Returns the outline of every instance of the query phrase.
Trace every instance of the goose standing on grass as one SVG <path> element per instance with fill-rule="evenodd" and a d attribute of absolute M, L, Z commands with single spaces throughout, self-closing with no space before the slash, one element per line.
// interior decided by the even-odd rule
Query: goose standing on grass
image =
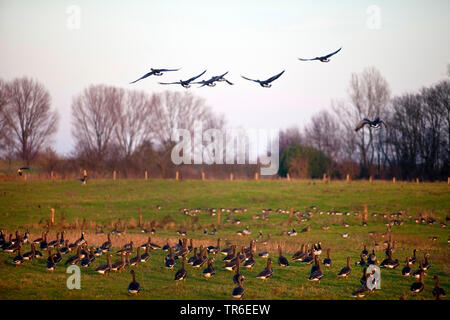
<path fill-rule="evenodd" d="M 140 247 L 137 247 L 136 252 L 136 256 L 131 259 L 130 260 L 130 266 L 137 266 L 140 262 Z"/>
<path fill-rule="evenodd" d="M 29 251 L 23 254 L 24 261 L 25 260 L 33 260 L 31 259 L 35 258 L 35 245 L 32 241 L 31 246 L 31 251 Z"/>
<path fill-rule="evenodd" d="M 232 245 L 231 248 L 231 252 L 223 258 L 223 261 L 228 263 L 229 262 L 235 258 L 236 245 Z"/>
<path fill-rule="evenodd" d="M 414 293 L 419 293 L 423 291 L 424 287 L 424 282 L 423 278 L 424 274 L 424 271 L 422 270 L 419 275 L 419 280 L 411 285 L 410 291 Z"/>
<path fill-rule="evenodd" d="M 58 245 L 60 238 L 60 233 L 58 232 L 56 236 L 56 239 L 49 242 L 47 246 L 49 247 L 47 248 L 54 248 L 57 243 Z"/>
<path fill-rule="evenodd" d="M 91 263 L 95 258 L 94 248 L 92 246 L 90 250 L 91 251 L 87 251 L 85 256 L 80 262 L 80 266 L 85 268 L 89 267 Z"/>
<path fill-rule="evenodd" d="M 315 264 L 314 268 L 311 268 L 310 276 L 309 276 L 308 280 L 311 281 L 318 281 L 318 284 L 320 284 L 320 281 L 324 275 L 321 268 L 320 261 L 318 258 L 318 256 L 315 256 Z"/>
<path fill-rule="evenodd" d="M 363 251 L 362 249 L 361 254 L 363 258 L 367 258 L 369 253 L 365 244 L 363 246 Z"/>
<path fill-rule="evenodd" d="M 392 259 L 392 252 L 390 249 L 388 253 L 388 258 L 384 259 L 380 265 L 380 267 L 381 267 L 392 269 L 397 268 L 400 264 L 398 260 L 399 259 Z"/>
<path fill-rule="evenodd" d="M 421 260 L 419 263 L 419 268 L 415 271 L 414 271 L 413 275 L 417 280 L 420 276 L 422 272 L 425 277 L 426 275 L 425 270 L 423 268 L 423 264 Z"/>
<path fill-rule="evenodd" d="M 271 258 L 268 258 L 267 260 L 267 264 L 266 268 L 257 275 L 257 278 L 262 280 L 263 282 L 267 280 L 273 276 L 273 269 L 271 265 L 272 261 Z"/>
<path fill-rule="evenodd" d="M 169 254 L 168 259 L 166 256 L 165 266 L 168 270 L 172 270 L 175 265 L 175 261 L 173 257 L 173 249 L 171 246 L 169 250 Z"/>
<path fill-rule="evenodd" d="M 140 290 L 140 285 L 136 280 L 135 276 L 135 272 L 136 271 L 132 270 L 130 272 L 132 276 L 132 283 L 131 281 L 128 287 L 128 294 L 131 295 L 133 294 L 137 296 Z"/>
<path fill-rule="evenodd" d="M 185 253 L 182 257 L 182 265 L 180 269 L 176 272 L 175 277 L 175 281 L 179 281 L 184 280 L 184 281 L 186 280 L 187 272 L 185 268 L 186 257 Z"/>
<path fill-rule="evenodd" d="M 193 256 L 188 259 L 188 264 L 192 266 L 196 259 L 198 259 L 197 250 L 196 246 L 194 249 Z"/>
<path fill-rule="evenodd" d="M 65 264 L 68 265 L 66 264 L 74 265 L 78 264 L 78 263 L 81 259 L 81 247 L 78 247 L 76 255 L 69 257 Z"/>
<path fill-rule="evenodd" d="M 62 261 L 62 255 L 59 247 L 59 243 L 57 246 L 56 244 L 56 253 L 53 255 L 54 263 L 57 264 Z"/>
<path fill-rule="evenodd" d="M 203 270 L 202 274 L 207 280 L 211 277 L 215 275 L 215 271 L 213 267 L 213 263 L 214 259 L 213 258 L 209 258 L 208 261 L 208 267 Z"/>
<path fill-rule="evenodd" d="M 250 253 L 250 257 L 244 262 L 243 266 L 249 269 L 253 268 L 253 266 L 255 265 L 255 261 L 252 250 Z"/>
<path fill-rule="evenodd" d="M 233 276 L 233 280 L 235 284 L 238 284 L 238 278 L 240 277 L 244 278 L 242 280 L 243 282 L 245 278 L 244 276 L 240 274 L 240 259 L 241 258 L 237 257 L 237 261 L 235 269 L 235 275 Z"/>
<path fill-rule="evenodd" d="M 48 232 L 47 231 L 44 235 L 44 238 L 43 239 L 39 244 L 41 250 L 46 250 L 48 248 L 47 237 Z"/>
<path fill-rule="evenodd" d="M 208 253 L 213 254 L 215 254 L 219 252 L 220 250 L 220 243 L 221 239 L 219 237 L 217 240 L 217 246 L 209 246 L 207 247 Z"/>
<path fill-rule="evenodd" d="M 436 275 L 433 277 L 435 281 L 435 286 L 433 290 L 432 289 L 432 293 L 436 300 L 440 300 L 442 298 L 446 296 L 443 288 L 440 288 L 439 283 L 439 279 L 437 275 Z"/>
<path fill-rule="evenodd" d="M 317 244 L 314 244 L 313 249 L 315 255 L 321 255 L 322 251 L 321 244 L 320 240 Z"/>
<path fill-rule="evenodd" d="M 17 250 L 17 256 L 13 258 L 13 264 L 16 266 L 21 265 L 24 261 L 24 259 L 22 255 L 21 254 L 21 245 L 20 242 Z"/>
<path fill-rule="evenodd" d="M 145 246 L 145 251 L 140 257 L 140 262 L 144 263 L 148 261 L 150 257 L 149 254 L 149 249 L 150 245 L 148 243 L 146 247 Z"/>
<path fill-rule="evenodd" d="M 427 271 L 431 266 L 431 265 L 428 260 L 428 257 L 431 256 L 427 253 L 425 253 L 424 256 L 424 261 L 422 265 L 422 269 L 425 271 Z"/>
<path fill-rule="evenodd" d="M 282 255 L 282 250 L 280 245 L 278 245 L 279 256 L 278 259 L 278 263 L 280 266 L 281 267 L 288 267 L 289 265 L 288 259 Z"/>
<path fill-rule="evenodd" d="M 105 275 L 109 274 L 109 273 L 111 270 L 110 254 L 107 254 L 107 263 L 102 265 L 101 265 L 94 270 L 100 274 Z"/>
<path fill-rule="evenodd" d="M 240 275 L 237 280 L 238 282 L 237 284 L 239 285 L 233 289 L 232 294 L 233 298 L 240 299 L 242 299 L 244 294 L 243 281 L 243 277 L 244 276 Z"/>
<path fill-rule="evenodd" d="M 338 277 L 348 279 L 348 277 L 351 273 L 350 261 L 350 257 L 347 257 L 347 265 L 341 269 L 339 273 L 338 272 Z"/>
<path fill-rule="evenodd" d="M 54 261 L 54 258 L 50 248 L 48 248 L 48 254 L 47 265 L 46 267 L 47 271 L 52 272 L 55 270 L 56 264 Z"/>
<path fill-rule="evenodd" d="M 330 249 L 327 249 L 327 256 L 328 257 L 324 258 L 323 263 L 323 265 L 327 267 L 331 267 L 332 265 L 332 261 L 330 257 Z"/>
<path fill-rule="evenodd" d="M 410 260 L 411 264 L 415 264 L 417 260 L 416 253 L 417 250 L 415 248 L 413 251 L 413 256 Z"/>
<path fill-rule="evenodd" d="M 355 262 L 355 265 L 358 266 L 365 266 L 366 264 L 366 260 L 365 262 L 364 257 L 362 253 L 360 255 L 360 261 Z"/>
<path fill-rule="evenodd" d="M 369 281 L 370 274 L 366 274 L 364 273 L 363 276 L 363 278 L 361 280 L 362 286 L 356 290 L 352 293 L 352 297 L 363 298 L 369 291 L 368 287 L 367 286 L 367 281 Z M 365 272 L 366 268 L 364 268 L 364 270 Z"/>
<path fill-rule="evenodd" d="M 402 270 L 402 275 L 406 277 L 409 277 L 411 274 L 412 270 L 411 265 L 412 267 L 412 263 L 410 261 L 410 257 L 407 257 L 406 260 L 406 264 L 404 268 Z"/>
<path fill-rule="evenodd" d="M 292 260 L 295 261 L 301 261 L 303 258 L 305 254 L 304 250 L 306 245 L 302 244 L 301 249 L 294 253 L 293 257 L 292 255 Z"/>
<path fill-rule="evenodd" d="M 110 233 L 108 233 L 107 236 L 107 241 L 104 242 L 100 247 L 101 251 L 104 253 L 108 252 L 110 249 L 112 245 L 112 243 L 110 237 Z"/>
<path fill-rule="evenodd" d="M 64 246 L 60 249 L 61 254 L 65 255 L 66 254 L 70 251 L 68 244 L 69 240 L 65 240 Z"/>
<path fill-rule="evenodd" d="M 79 246 L 83 245 L 87 243 L 84 236 L 85 234 L 85 232 L 81 232 L 81 234 L 80 238 L 75 241 L 75 244 Z"/>

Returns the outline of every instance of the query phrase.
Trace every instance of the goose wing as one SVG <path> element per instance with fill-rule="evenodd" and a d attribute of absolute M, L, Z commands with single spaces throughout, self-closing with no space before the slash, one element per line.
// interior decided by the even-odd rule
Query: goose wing
<path fill-rule="evenodd" d="M 276 75 L 264 81 L 264 82 L 269 83 L 279 78 L 285 71 L 284 69 L 283 71 Z"/>
<path fill-rule="evenodd" d="M 129 83 L 131 84 L 136 83 L 138 81 L 146 78 L 154 74 L 154 71 L 150 71 L 152 72 L 149 72 L 144 75 L 138 79 L 132 82 Z"/>
<path fill-rule="evenodd" d="M 181 69 L 182 68 L 177 68 L 179 69 L 157 69 L 156 71 L 162 72 L 177 71 Z"/>
<path fill-rule="evenodd" d="M 340 48 L 334 52 L 329 54 L 322 57 L 320 58 L 327 59 L 336 54 L 340 51 L 341 51 L 342 47 Z"/>
<path fill-rule="evenodd" d="M 301 61 L 311 61 L 318 60 L 317 56 L 316 58 L 307 59 L 301 58 L 297 58 Z"/>
<path fill-rule="evenodd" d="M 251 79 L 241 75 L 241 77 L 247 80 L 255 82 L 260 83 L 260 80 L 257 80 Z"/>
<path fill-rule="evenodd" d="M 191 78 L 187 80 L 186 81 L 186 82 L 190 82 L 197 79 L 198 78 L 204 74 L 207 70 L 204 71 L 198 75 Z"/>
<path fill-rule="evenodd" d="M 369 124 L 370 124 L 370 121 L 369 120 L 365 118 L 366 119 L 364 119 L 358 123 L 357 127 L 356 125 L 355 131 L 359 131 L 364 125 Z"/>
<path fill-rule="evenodd" d="M 168 82 L 170 83 L 163 82 L 159 82 L 159 84 L 166 85 L 177 84 L 181 84 L 181 82 L 179 81 L 175 82 Z"/>

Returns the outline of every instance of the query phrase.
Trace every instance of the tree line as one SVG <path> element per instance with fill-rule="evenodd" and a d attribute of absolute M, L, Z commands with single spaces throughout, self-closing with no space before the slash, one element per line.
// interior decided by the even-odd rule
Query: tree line
<path fill-rule="evenodd" d="M 90 176 L 105 176 L 115 169 L 124 177 L 142 176 L 145 169 L 154 177 L 173 177 L 175 169 L 186 177 L 198 177 L 199 170 L 206 172 L 209 177 L 224 178 L 232 172 L 238 177 L 252 177 L 259 169 L 259 165 L 208 165 L 174 166 L 170 157 L 174 143 L 171 139 L 172 128 L 181 128 L 194 132 L 194 121 L 201 121 L 204 128 L 225 128 L 225 116 L 214 113 L 202 98 L 192 94 L 166 91 L 152 94 L 105 85 L 91 85 L 73 97 L 71 108 L 71 133 L 76 144 L 70 154 L 61 156 L 52 147 L 54 135 L 57 131 L 59 117 L 57 111 L 51 109 L 51 98 L 47 89 L 36 80 L 24 77 L 7 82 L 0 79 L 0 149 L 2 159 L 10 164 L 14 161 L 40 168 L 44 172 L 57 172 L 64 177 L 71 177 L 85 168 L 89 169 Z M 304 128 L 294 127 L 280 131 L 280 164 L 279 175 L 304 178 L 321 178 L 324 173 L 330 177 L 341 178 L 348 174 L 355 178 L 366 177 L 435 180 L 449 177 L 450 141 L 450 81 L 445 79 L 434 85 L 415 92 L 392 97 L 388 83 L 376 68 L 368 68 L 359 74 L 353 74 L 348 88 L 348 98 L 341 101 L 332 101 L 331 110 L 321 111 L 314 115 Z M 355 133 L 355 125 L 364 118 L 374 119 L 378 115 L 388 126 L 377 129 L 367 127 Z"/>

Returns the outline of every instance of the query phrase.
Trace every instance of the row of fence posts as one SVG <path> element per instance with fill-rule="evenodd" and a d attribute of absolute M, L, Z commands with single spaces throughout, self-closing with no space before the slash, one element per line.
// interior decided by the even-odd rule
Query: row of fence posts
<path fill-rule="evenodd" d="M 325 173 L 323 175 L 323 182 L 329 183 L 331 180 L 329 176 Z M 204 171 L 201 171 L 201 178 L 204 182 L 206 179 L 206 175 Z M 180 180 L 180 176 L 179 171 L 176 171 L 175 178 L 175 180 Z M 148 172 L 149 171 L 145 170 L 144 175 L 144 179 L 148 181 Z M 53 180 L 55 179 L 55 175 L 53 171 L 51 171 L 50 174 L 50 179 Z M 114 169 L 113 174 L 113 180 L 115 181 L 117 178 L 117 173 Z M 346 182 L 351 182 L 351 178 L 349 173 L 346 176 Z M 229 178 L 230 182 L 234 180 L 234 174 L 230 173 Z M 259 175 L 257 171 L 254 176 L 254 180 L 259 180 Z M 291 178 L 289 173 L 287 173 L 286 178 L 287 181 L 291 181 Z M 28 174 L 24 173 L 23 178 L 26 182 L 27 180 Z M 373 176 L 369 176 L 369 182 L 372 183 L 373 181 Z M 415 180 L 417 184 L 419 184 L 421 179 L 417 178 Z M 393 177 L 392 180 L 393 183 L 396 183 L 396 177 Z M 447 183 L 450 184 L 450 177 L 448 177 Z"/>

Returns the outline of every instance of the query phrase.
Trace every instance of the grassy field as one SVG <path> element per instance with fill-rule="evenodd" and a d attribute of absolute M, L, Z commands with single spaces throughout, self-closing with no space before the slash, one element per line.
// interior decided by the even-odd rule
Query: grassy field
<path fill-rule="evenodd" d="M 362 268 L 354 265 L 358 259 L 364 242 L 370 251 L 377 243 L 376 251 L 378 260 L 383 261 L 386 223 L 393 219 L 382 215 L 402 211 L 404 225 L 391 227 L 396 249 L 393 256 L 401 261 L 400 267 L 393 270 L 382 269 L 382 289 L 370 295 L 367 299 L 432 299 L 433 275 L 438 275 L 443 289 L 450 290 L 448 229 L 440 226 L 450 214 L 450 186 L 445 183 L 398 183 L 376 181 L 372 183 L 361 181 L 324 183 L 320 181 L 207 181 L 141 180 L 91 180 L 85 187 L 77 181 L 22 181 L 0 182 L 0 228 L 8 234 L 29 229 L 32 239 L 39 237 L 49 219 L 50 208 L 55 208 L 55 225 L 50 228 L 49 241 L 55 239 L 56 231 L 66 230 L 66 238 L 72 242 L 80 236 L 81 229 L 85 230 L 88 244 L 97 246 L 106 240 L 106 235 L 95 234 L 96 226 L 102 226 L 105 232 L 110 231 L 118 221 L 126 228 L 126 234 L 112 237 L 113 246 L 117 248 L 131 240 L 138 244 L 146 242 L 147 237 L 138 226 L 140 209 L 147 228 L 152 222 L 157 230 L 151 241 L 163 245 L 168 238 L 172 245 L 178 241 L 177 229 L 187 230 L 187 238 L 194 238 L 194 245 L 206 244 L 216 245 L 217 238 L 247 246 L 261 231 L 265 237 L 271 233 L 271 239 L 267 247 L 257 244 L 257 252 L 268 249 L 274 262 L 274 277 L 264 284 L 254 277 L 265 267 L 266 260 L 256 257 L 256 266 L 251 270 L 240 269 L 244 277 L 245 299 L 351 299 L 351 292 L 359 287 Z M 129 272 L 113 273 L 107 278 L 94 273 L 95 268 L 106 261 L 106 256 L 97 257 L 91 268 L 82 269 L 81 290 L 69 290 L 66 286 L 66 266 L 60 263 L 53 274 L 46 273 L 46 259 L 28 261 L 16 268 L 11 262 L 15 254 L 0 252 L 0 299 L 136 299 L 127 295 L 127 286 L 131 279 Z M 164 257 L 167 253 L 160 250 L 151 252 L 151 260 L 134 268 L 142 289 L 138 299 L 231 299 L 231 292 L 234 287 L 231 272 L 223 270 L 222 255 L 217 256 L 214 265 L 217 275 L 206 282 L 201 276 L 202 268 L 196 270 L 187 265 L 188 279 L 183 283 L 174 283 L 174 274 L 181 265 L 179 260 L 173 271 L 164 270 Z M 324 277 L 319 285 L 308 281 L 310 267 L 290 259 L 303 243 L 311 243 L 321 241 L 324 252 L 330 247 L 333 268 L 324 268 Z M 409 289 L 415 278 L 402 278 L 401 273 L 406 256 L 411 255 L 414 248 L 418 249 L 418 258 L 422 259 L 425 252 L 430 253 L 431 267 L 425 279 L 425 291 L 417 295 L 410 294 Z M 222 213 L 221 225 L 217 226 L 217 217 L 202 211 L 194 217 L 184 214 L 179 208 L 246 208 L 248 212 L 232 214 Z M 305 211 L 314 205 L 325 214 L 314 213 L 308 221 L 301 221 L 294 216 L 290 224 L 287 213 L 275 213 L 276 208 Z M 352 273 L 348 280 L 337 279 L 336 274 L 345 265 L 347 256 L 351 257 Z M 289 268 L 280 268 L 277 263 L 276 245 L 281 243 L 284 255 L 291 261 Z M 362 226 L 361 218 L 353 213 L 363 211 L 364 204 L 368 205 L 369 217 L 367 228 Z M 251 218 L 264 208 L 274 209 L 266 221 Z M 419 215 L 436 219 L 436 224 L 417 224 L 414 219 Z M 239 236 L 235 233 L 247 226 L 253 233 L 249 236 Z M 331 210 L 350 212 L 349 216 L 326 215 Z M 203 228 L 211 230 L 215 224 L 218 231 L 216 235 L 203 235 Z M 294 238 L 283 233 L 294 228 L 299 232 Z M 227 222 L 228 218 L 242 220 L 239 225 Z M 308 224 L 311 228 L 311 232 L 299 233 Z M 326 232 L 320 228 L 324 223 L 330 226 Z M 351 235 L 346 239 L 340 235 L 345 232 Z M 437 241 L 430 241 L 430 236 L 437 236 Z M 370 236 L 369 231 L 376 231 L 376 236 Z M 345 220 L 350 226 L 346 228 L 342 224 Z M 22 252 L 30 250 L 27 244 Z M 113 255 L 112 263 L 119 258 Z"/>

